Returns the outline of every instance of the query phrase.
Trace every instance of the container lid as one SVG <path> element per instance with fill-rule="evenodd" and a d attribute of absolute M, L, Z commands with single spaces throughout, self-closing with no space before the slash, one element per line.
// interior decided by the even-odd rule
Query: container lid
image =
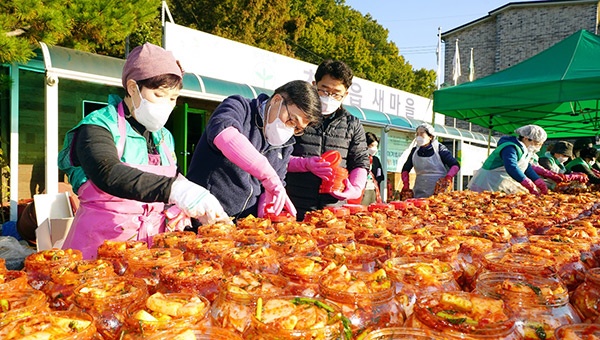
<path fill-rule="evenodd" d="M 341 160 L 341 155 L 338 151 L 334 150 L 331 150 L 327 151 L 321 155 L 321 160 L 329 162 L 332 167 L 334 167 L 338 165 Z"/>

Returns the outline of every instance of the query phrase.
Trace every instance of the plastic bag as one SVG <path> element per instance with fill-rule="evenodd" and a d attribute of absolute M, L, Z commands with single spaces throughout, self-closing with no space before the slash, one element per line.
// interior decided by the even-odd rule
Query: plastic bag
<path fill-rule="evenodd" d="M 35 250 L 23 245 L 15 238 L 11 236 L 0 236 L 0 257 L 6 259 L 22 259 L 35 252 Z"/>

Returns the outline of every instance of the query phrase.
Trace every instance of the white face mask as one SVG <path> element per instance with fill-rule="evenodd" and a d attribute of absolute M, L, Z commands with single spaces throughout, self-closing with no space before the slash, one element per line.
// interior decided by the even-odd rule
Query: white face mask
<path fill-rule="evenodd" d="M 146 128 L 149 132 L 155 132 L 161 129 L 166 123 L 175 105 L 167 101 L 165 102 L 154 103 L 150 102 L 143 97 L 140 90 L 136 84 L 141 101 L 139 107 L 134 107 L 135 119 Z"/>
<path fill-rule="evenodd" d="M 592 160 L 587 163 L 591 166 L 590 167 L 594 165 L 595 163 L 595 161 L 593 160 Z"/>
<path fill-rule="evenodd" d="M 266 122 L 265 129 L 265 136 L 268 143 L 273 146 L 278 146 L 282 145 L 290 139 L 294 134 L 294 128 L 286 126 L 284 122 L 279 118 L 280 112 L 283 103 L 283 99 L 279 106 L 276 119 L 271 123 Z M 269 109 L 269 114 L 272 107 L 270 104 Z M 264 121 L 268 121 L 267 114 Z"/>
<path fill-rule="evenodd" d="M 422 136 L 418 136 L 414 139 L 418 147 L 428 144 L 430 141 L 430 139 Z"/>
<path fill-rule="evenodd" d="M 561 163 L 561 164 L 567 161 L 568 159 L 568 157 L 560 157 L 556 159 Z"/>
<path fill-rule="evenodd" d="M 529 145 L 531 146 L 527 146 L 527 149 L 530 154 L 534 154 L 540 151 L 541 148 L 539 147 L 533 146 L 535 145 Z"/>
<path fill-rule="evenodd" d="M 329 115 L 333 113 L 338 110 L 342 102 L 335 99 L 329 96 L 322 96 L 320 97 L 322 104 L 322 114 L 325 115 Z"/>
<path fill-rule="evenodd" d="M 374 156 L 377 152 L 377 148 L 375 147 L 369 147 L 371 148 L 367 148 L 369 149 L 367 150 L 370 156 Z"/>

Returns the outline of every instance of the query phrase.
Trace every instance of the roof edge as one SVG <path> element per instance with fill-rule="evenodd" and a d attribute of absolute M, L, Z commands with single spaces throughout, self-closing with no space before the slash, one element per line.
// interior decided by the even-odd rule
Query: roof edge
<path fill-rule="evenodd" d="M 598 3 L 598 0 L 542 0 L 540 1 L 532 1 L 514 2 L 510 2 L 493 10 L 489 11 L 487 15 L 471 21 L 467 23 L 452 29 L 441 34 L 441 40 L 445 41 L 446 35 L 451 35 L 458 32 L 463 30 L 477 23 L 483 22 L 491 19 L 500 13 L 511 8 L 533 6 L 538 6 L 545 5 L 543 6 L 554 5 L 561 5 L 566 4 L 571 5 L 575 4 Z"/>

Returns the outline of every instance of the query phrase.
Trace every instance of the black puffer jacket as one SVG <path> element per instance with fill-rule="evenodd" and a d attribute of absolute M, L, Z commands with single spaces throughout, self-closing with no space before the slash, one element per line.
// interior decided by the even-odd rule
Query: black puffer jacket
<path fill-rule="evenodd" d="M 340 166 L 346 168 L 350 173 L 353 169 L 360 168 L 369 169 L 370 165 L 366 142 L 365 132 L 359 120 L 342 107 L 331 116 L 325 118 L 322 125 L 315 127 L 308 127 L 303 135 L 296 138 L 292 155 L 305 158 L 320 155 L 329 150 L 338 150 L 342 157 Z M 323 206 L 339 201 L 331 195 L 319 195 L 320 178 L 310 172 L 294 173 L 288 172 L 286 179 L 288 194 L 298 210 L 298 218 L 302 218 L 304 212 L 323 208 Z"/>

